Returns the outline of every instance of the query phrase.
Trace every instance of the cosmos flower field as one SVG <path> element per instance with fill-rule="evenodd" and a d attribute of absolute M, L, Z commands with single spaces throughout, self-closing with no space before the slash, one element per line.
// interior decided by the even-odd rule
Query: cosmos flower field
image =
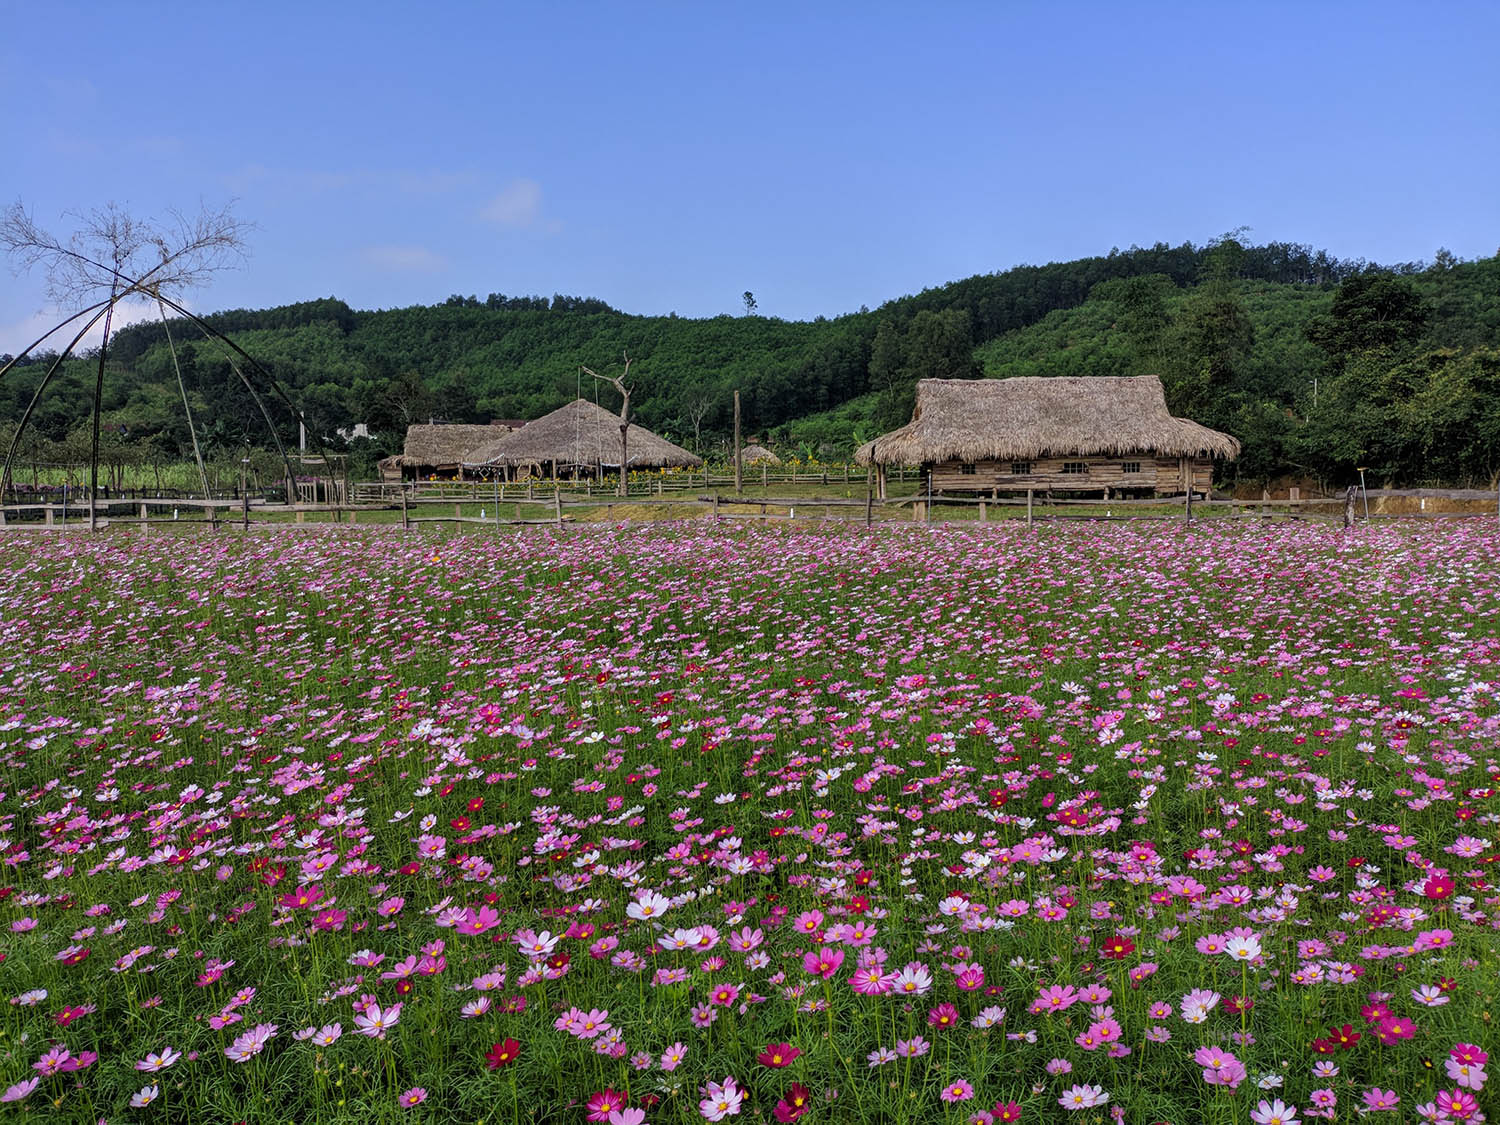
<path fill-rule="evenodd" d="M 638 526 L 455 535 L 313 527 L 240 536 L 10 535 L 0 551 L 0 1117 L 35 1121 L 248 1122 L 1235 1122 L 1480 1120 L 1497 1105 L 1484 1066 L 1493 1047 L 1500 916 L 1500 537 L 1474 520 L 1374 529 L 1167 523 L 885 528 Z"/>

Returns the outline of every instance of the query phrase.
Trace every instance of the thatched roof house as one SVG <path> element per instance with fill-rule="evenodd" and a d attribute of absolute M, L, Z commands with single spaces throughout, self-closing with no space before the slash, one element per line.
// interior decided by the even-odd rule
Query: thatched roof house
<path fill-rule="evenodd" d="M 763 465 L 776 466 L 782 463 L 780 458 L 771 451 L 756 443 L 751 443 L 744 446 L 741 450 L 740 456 L 742 465 Z"/>
<path fill-rule="evenodd" d="M 861 446 L 854 456 L 861 464 L 927 466 L 934 490 L 986 490 L 1018 488 L 1208 490 L 1213 460 L 1237 457 L 1241 444 L 1232 437 L 1168 413 L 1161 381 L 1155 376 L 1130 377 L 1032 377 L 968 380 L 919 380 L 912 422 Z"/>
<path fill-rule="evenodd" d="M 621 448 L 618 416 L 581 397 L 554 412 L 472 450 L 463 462 L 468 469 L 499 468 L 509 469 L 536 466 L 577 469 L 619 468 Z M 628 469 L 700 466 L 700 458 L 632 422 L 627 433 Z"/>
<path fill-rule="evenodd" d="M 458 475 L 471 451 L 505 433 L 510 433 L 509 428 L 474 424 L 429 424 L 413 424 L 408 428 L 401 458 L 402 467 L 409 476 Z"/>

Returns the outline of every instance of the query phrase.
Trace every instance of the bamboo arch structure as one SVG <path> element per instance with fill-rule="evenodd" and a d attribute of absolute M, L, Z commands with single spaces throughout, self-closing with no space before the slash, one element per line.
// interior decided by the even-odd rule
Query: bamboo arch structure
<path fill-rule="evenodd" d="M 142 278 L 132 278 L 111 269 L 116 282 L 109 296 L 63 319 L 0 367 L 0 381 L 27 356 L 53 336 L 83 318 L 89 318 L 49 366 L 26 407 L 9 444 L 0 474 L 0 501 L 11 491 L 15 456 L 34 411 L 50 383 L 79 343 L 100 321 L 104 321 L 104 337 L 100 346 L 93 398 L 91 450 L 90 454 L 89 527 L 97 529 L 99 446 L 106 357 L 113 314 L 120 302 L 131 296 L 144 296 L 157 303 L 166 334 L 193 444 L 194 457 L 205 501 L 211 500 L 206 470 L 165 311 L 169 308 L 198 327 L 223 351 L 230 367 L 255 404 L 269 432 L 284 469 L 288 505 L 295 502 L 296 478 L 287 452 L 263 396 L 236 360 L 236 356 L 262 381 L 271 395 L 305 426 L 305 419 L 277 378 L 234 341 L 176 301 L 162 293 L 160 285 L 151 281 L 149 272 Z M 317 454 L 329 471 L 330 494 L 336 487 L 327 453 L 315 430 L 310 433 Z"/>

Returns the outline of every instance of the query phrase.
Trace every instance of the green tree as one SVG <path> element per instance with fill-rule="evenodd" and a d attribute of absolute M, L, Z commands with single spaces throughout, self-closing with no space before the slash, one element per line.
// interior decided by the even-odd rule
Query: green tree
<path fill-rule="evenodd" d="M 1161 372 L 1167 357 L 1167 331 L 1172 322 L 1168 299 L 1176 290 L 1170 278 L 1160 273 L 1108 280 L 1095 286 L 1089 299 L 1107 302 L 1112 307 L 1115 328 L 1125 336 L 1133 356 L 1133 371 L 1142 374 Z"/>
<path fill-rule="evenodd" d="M 1410 348 L 1420 339 L 1428 321 L 1428 310 L 1413 282 L 1407 278 L 1388 275 L 1364 274 L 1348 279 L 1338 288 L 1329 313 L 1312 319 L 1306 329 L 1307 337 L 1326 353 L 1333 369 L 1341 368 L 1352 356 L 1375 348 L 1399 352 Z"/>
<path fill-rule="evenodd" d="M 887 429 L 904 424 L 909 418 L 910 404 L 905 402 L 904 369 L 904 355 L 900 330 L 890 321 L 882 321 L 877 330 L 872 347 L 869 369 L 870 388 L 877 393 L 879 404 L 876 420 Z"/>

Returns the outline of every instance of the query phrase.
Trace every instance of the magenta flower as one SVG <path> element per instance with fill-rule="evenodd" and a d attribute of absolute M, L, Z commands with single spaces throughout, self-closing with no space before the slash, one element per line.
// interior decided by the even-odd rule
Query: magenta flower
<path fill-rule="evenodd" d="M 938 1005 L 929 1012 L 927 1021 L 930 1026 L 942 1029 L 946 1029 L 958 1026 L 960 1022 L 960 1015 L 956 1007 L 951 1003 L 946 1002 Z"/>
<path fill-rule="evenodd" d="M 845 953 L 839 948 L 825 947 L 819 950 L 806 953 L 803 960 L 804 969 L 807 973 L 827 979 L 831 979 L 843 963 Z"/>
<path fill-rule="evenodd" d="M 948 1082 L 939 1094 L 944 1103 L 953 1103 L 970 1100 L 974 1095 L 974 1089 L 968 1081 L 961 1079 Z"/>
<path fill-rule="evenodd" d="M 409 1109 L 419 1105 L 426 1100 L 428 1093 L 426 1089 L 421 1087 L 413 1087 L 402 1093 L 398 1098 L 398 1104 Z"/>
<path fill-rule="evenodd" d="M 1070 986 L 1050 986 L 1042 989 L 1037 1000 L 1033 1004 L 1030 1009 L 1033 1013 L 1063 1011 L 1077 1001 L 1077 992 Z"/>
<path fill-rule="evenodd" d="M 586 1102 L 586 1119 L 591 1122 L 608 1122 L 611 1113 L 625 1108 L 628 1102 L 627 1095 L 614 1091 L 611 1087 L 595 1093 Z"/>
<path fill-rule="evenodd" d="M 1360 1112 L 1367 1112 L 1393 1109 L 1401 1100 L 1394 1090 L 1382 1091 L 1378 1086 L 1366 1091 L 1362 1094 L 1363 1106 Z"/>

